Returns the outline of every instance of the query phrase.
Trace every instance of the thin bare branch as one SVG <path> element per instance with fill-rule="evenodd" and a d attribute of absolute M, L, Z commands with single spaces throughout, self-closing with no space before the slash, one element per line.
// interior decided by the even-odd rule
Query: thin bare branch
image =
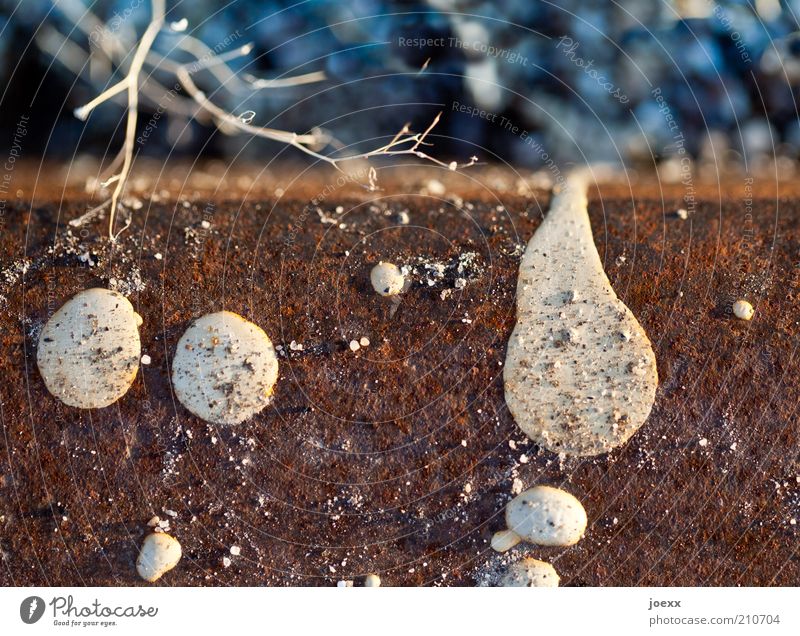
<path fill-rule="evenodd" d="M 109 234 L 111 239 L 115 239 L 114 228 L 114 222 L 117 206 L 125 186 L 132 162 L 138 114 L 139 75 L 146 56 L 153 44 L 157 35 L 162 28 L 165 16 L 165 0 L 151 0 L 152 12 L 151 21 L 144 33 L 134 56 L 126 79 L 128 94 L 128 114 L 125 143 L 125 153 L 119 179 L 112 195 L 111 208 L 109 216 Z"/>
<path fill-rule="evenodd" d="M 428 138 L 441 119 L 441 111 L 422 133 L 412 133 L 409 122 L 386 144 L 368 152 L 337 156 L 344 148 L 343 144 L 320 128 L 301 134 L 251 124 L 257 113 L 250 111 L 237 116 L 216 105 L 195 83 L 193 74 L 207 69 L 226 91 L 233 94 L 242 89 L 253 91 L 304 85 L 325 79 L 325 74 L 319 71 L 272 79 L 261 79 L 245 73 L 240 78 L 227 63 L 251 53 L 252 45 L 248 44 L 220 54 L 192 36 L 183 34 L 176 46 L 196 58 L 194 62 L 181 64 L 151 49 L 165 22 L 165 0 L 151 0 L 151 21 L 135 48 L 123 37 L 118 38 L 90 11 L 81 12 L 76 0 L 65 0 L 68 12 L 80 30 L 88 34 L 93 31 L 103 33 L 103 51 L 111 62 L 127 72 L 124 78 L 75 111 L 75 116 L 84 121 L 94 108 L 127 92 L 127 116 L 125 140 L 119 153 L 104 174 L 111 174 L 102 183 L 103 187 L 115 184 L 112 197 L 70 224 L 80 225 L 110 205 L 109 234 L 113 241 L 116 237 L 114 230 L 115 216 L 130 173 L 133 157 L 140 95 L 160 108 L 165 108 L 159 101 L 172 92 L 150 76 L 140 79 L 145 63 L 150 68 L 173 73 L 188 97 L 173 96 L 168 106 L 186 116 L 199 117 L 204 115 L 210 117 L 221 131 L 228 133 L 240 132 L 286 144 L 342 172 L 341 162 L 364 160 L 379 156 L 413 156 L 452 170 L 475 165 L 478 157 L 472 157 L 469 163 L 443 162 L 427 154 L 420 148 L 431 146 Z M 66 38 L 55 32 L 47 35 L 42 44 L 57 58 Z M 370 190 L 377 190 L 377 171 L 370 166 L 367 184 L 360 184 Z M 332 154 L 322 154 L 322 150 L 329 146 L 333 148 Z M 179 32 L 185 28 L 185 22 L 179 22 Z M 131 224 L 130 217 L 121 232 Z M 108 38 L 114 44 L 104 44 Z"/>

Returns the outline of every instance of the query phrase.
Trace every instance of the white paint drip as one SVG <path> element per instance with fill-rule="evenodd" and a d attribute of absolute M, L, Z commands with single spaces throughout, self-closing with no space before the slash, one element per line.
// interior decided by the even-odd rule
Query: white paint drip
<path fill-rule="evenodd" d="M 592 236 L 587 207 L 588 172 L 579 172 L 570 176 L 562 190 L 554 197 L 550 211 L 527 246 L 520 268 L 517 290 L 517 322 L 509 342 L 504 372 L 505 395 L 508 406 L 518 425 L 531 439 L 554 452 L 583 456 L 605 453 L 625 443 L 647 419 L 654 401 L 658 380 L 654 353 L 646 333 L 626 305 L 618 299 L 605 273 Z"/>

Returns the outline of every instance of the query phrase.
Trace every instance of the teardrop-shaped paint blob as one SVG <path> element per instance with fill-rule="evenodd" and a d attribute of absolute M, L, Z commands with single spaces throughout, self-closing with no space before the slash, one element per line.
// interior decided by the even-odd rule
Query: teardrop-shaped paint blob
<path fill-rule="evenodd" d="M 655 357 L 650 340 L 630 310 L 616 295 L 605 273 L 593 239 L 587 209 L 586 173 L 579 173 L 570 177 L 553 200 L 551 209 L 527 246 L 520 268 L 517 290 L 517 321 L 508 345 L 504 376 L 506 402 L 517 424 L 529 438 L 551 451 L 568 455 L 589 456 L 605 453 L 625 443 L 647 419 L 654 402 L 658 381 Z"/>

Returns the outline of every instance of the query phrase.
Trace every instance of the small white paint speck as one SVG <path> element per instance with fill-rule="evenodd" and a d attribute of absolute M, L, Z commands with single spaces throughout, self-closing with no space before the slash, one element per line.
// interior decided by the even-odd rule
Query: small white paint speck
<path fill-rule="evenodd" d="M 706 438 L 701 438 L 698 443 L 701 447 L 705 447 L 708 445 L 708 441 Z"/>
<path fill-rule="evenodd" d="M 751 303 L 743 299 L 740 299 L 733 303 L 732 309 L 735 316 L 740 319 L 748 321 L 751 320 L 754 314 L 754 309 Z"/>
<path fill-rule="evenodd" d="M 146 354 L 145 354 L 141 356 L 141 364 L 144 365 L 149 365 L 152 361 L 150 356 Z"/>

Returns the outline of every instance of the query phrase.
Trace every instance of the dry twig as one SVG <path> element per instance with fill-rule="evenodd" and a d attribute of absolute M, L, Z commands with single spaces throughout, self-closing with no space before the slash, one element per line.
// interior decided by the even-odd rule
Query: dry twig
<path fill-rule="evenodd" d="M 155 95 L 161 90 L 167 90 L 152 78 L 152 72 L 142 81 L 140 77 L 145 66 L 173 73 L 188 97 L 181 100 L 179 112 L 186 116 L 209 115 L 220 129 L 238 131 L 289 145 L 318 160 L 329 164 L 342 173 L 342 162 L 376 157 L 408 155 L 425 160 L 452 170 L 473 165 L 478 161 L 476 157 L 463 164 L 443 162 L 426 153 L 422 148 L 430 145 L 426 140 L 441 118 L 440 112 L 423 133 L 413 133 L 407 123 L 388 143 L 368 152 L 338 156 L 341 144 L 325 131 L 319 128 L 303 134 L 253 125 L 254 111 L 235 116 L 215 104 L 195 83 L 193 75 L 205 69 L 227 90 L 242 89 L 252 91 L 301 85 L 324 80 L 324 73 L 314 72 L 286 78 L 260 79 L 247 74 L 239 78 L 228 65 L 230 61 L 249 54 L 252 49 L 250 44 L 219 54 L 191 35 L 183 35 L 177 47 L 196 58 L 194 62 L 181 64 L 152 50 L 155 39 L 165 24 L 165 0 L 151 0 L 151 21 L 135 48 L 128 64 L 127 57 L 133 48 L 126 48 L 102 22 L 88 10 L 81 15 L 74 0 L 65 0 L 69 15 L 84 33 L 99 33 L 103 36 L 96 52 L 107 57 L 109 65 L 115 63 L 127 70 L 124 78 L 75 111 L 75 116 L 84 121 L 96 107 L 125 93 L 127 97 L 127 116 L 125 140 L 119 153 L 107 170 L 114 173 L 102 183 L 103 187 L 115 184 L 112 196 L 72 224 L 79 223 L 110 205 L 109 236 L 115 241 L 115 218 L 132 166 L 140 96 L 158 104 Z M 56 56 L 67 48 L 70 58 L 63 61 L 69 68 L 76 69 L 78 53 L 64 39 L 59 43 L 56 34 L 48 32 L 41 44 Z M 376 190 L 377 172 L 372 168 L 365 188 Z M 171 25 L 174 31 L 185 31 L 186 19 Z M 320 151 L 330 145 L 334 148 L 333 154 L 324 154 Z M 194 103 L 193 109 L 186 105 Z"/>

